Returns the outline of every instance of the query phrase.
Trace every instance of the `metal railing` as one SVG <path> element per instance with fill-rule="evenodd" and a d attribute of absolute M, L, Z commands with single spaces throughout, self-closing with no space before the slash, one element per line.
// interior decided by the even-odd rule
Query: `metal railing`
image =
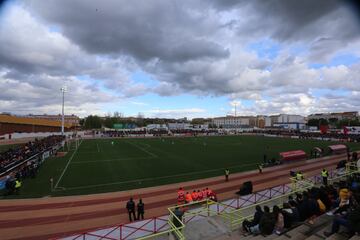
<path fill-rule="evenodd" d="M 168 208 L 170 215 L 157 218 L 153 218 L 138 224 L 134 223 L 120 225 L 108 230 L 108 234 L 97 234 L 93 232 L 81 233 L 67 239 L 87 239 L 87 236 L 92 239 L 99 236 L 99 239 L 114 239 L 118 240 L 137 239 L 145 240 L 152 239 L 163 236 L 167 234 L 171 234 L 175 235 L 177 239 L 185 240 L 185 236 L 184 231 L 188 223 L 199 219 L 216 215 L 222 217 L 224 221 L 232 231 L 239 227 L 245 219 L 251 219 L 257 205 L 263 206 L 270 203 L 277 205 L 281 204 L 291 195 L 305 191 L 323 182 L 321 176 L 317 175 L 302 180 L 291 179 L 296 183 L 289 184 L 285 184 L 260 191 L 255 193 L 221 202 L 215 202 L 208 199 L 201 201 L 180 205 Z M 343 171 L 335 170 L 329 171 L 329 184 L 360 172 L 355 163 L 349 163 Z M 183 219 L 179 219 L 174 212 L 177 207 L 184 211 Z M 179 226 L 173 223 L 175 222 L 179 223 Z"/>

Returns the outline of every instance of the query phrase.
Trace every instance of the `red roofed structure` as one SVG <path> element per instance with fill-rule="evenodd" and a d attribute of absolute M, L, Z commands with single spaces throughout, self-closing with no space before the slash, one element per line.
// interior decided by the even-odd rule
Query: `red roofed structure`
<path fill-rule="evenodd" d="M 307 158 L 307 154 L 302 150 L 293 150 L 295 151 L 280 152 L 280 157 L 282 162 L 289 162 L 299 160 L 306 160 Z"/>
<path fill-rule="evenodd" d="M 339 154 L 347 152 L 347 146 L 343 144 L 338 144 L 334 145 L 331 145 L 328 147 L 330 151 L 330 153 L 335 154 Z"/>

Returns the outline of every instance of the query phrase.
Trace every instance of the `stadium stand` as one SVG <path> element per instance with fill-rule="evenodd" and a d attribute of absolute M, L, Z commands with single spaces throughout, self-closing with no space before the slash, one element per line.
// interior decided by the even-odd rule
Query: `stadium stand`
<path fill-rule="evenodd" d="M 40 155 L 45 152 L 46 152 L 50 155 L 54 154 L 53 150 L 55 150 L 60 143 L 65 140 L 65 136 L 54 135 L 41 139 L 36 139 L 27 143 L 23 145 L 20 145 L 14 148 L 11 148 L 4 152 L 0 153 L 0 176 L 4 176 L 7 175 L 6 178 L 1 182 L 5 182 L 6 193 L 10 194 L 14 192 L 15 182 L 24 178 L 29 177 L 35 177 L 36 173 L 38 170 L 45 156 Z M 39 156 L 36 159 L 35 156 Z"/>
<path fill-rule="evenodd" d="M 258 134 L 267 134 L 279 136 L 285 136 L 289 137 L 293 136 L 298 137 L 301 139 L 308 139 L 327 140 L 335 140 L 353 142 L 360 142 L 360 135 L 358 134 L 353 134 L 335 133 L 331 133 L 309 132 L 301 132 L 297 130 L 254 130 L 253 133 Z"/>

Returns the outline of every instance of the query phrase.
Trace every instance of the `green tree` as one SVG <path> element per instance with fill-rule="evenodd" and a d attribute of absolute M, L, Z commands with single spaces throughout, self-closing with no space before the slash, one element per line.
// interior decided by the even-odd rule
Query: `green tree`
<path fill-rule="evenodd" d="M 84 125 L 85 129 L 98 129 L 102 127 L 102 125 L 100 117 L 95 115 L 91 115 L 89 116 L 85 119 L 85 123 Z"/>
<path fill-rule="evenodd" d="M 307 125 L 310 126 L 314 126 L 319 127 L 319 119 L 309 119 Z"/>

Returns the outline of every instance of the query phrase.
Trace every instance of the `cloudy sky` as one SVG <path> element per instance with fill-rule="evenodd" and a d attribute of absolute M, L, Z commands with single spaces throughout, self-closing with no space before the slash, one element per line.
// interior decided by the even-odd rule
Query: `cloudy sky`
<path fill-rule="evenodd" d="M 66 113 L 84 116 L 91 114 L 104 114 L 117 111 L 127 116 L 134 116 L 141 112 L 147 117 L 211 117 L 233 113 L 235 103 L 239 115 L 260 114 L 293 113 L 305 115 L 316 112 L 360 110 L 360 18 L 355 5 L 333 0 L 266 0 L 237 1 L 233 0 L 97 0 L 26 0 L 22 1 L 9 1 L 0 7 L 0 112 L 10 112 L 18 114 L 38 113 L 56 114 L 61 112 L 61 97 L 60 88 L 65 84 L 68 89 L 66 96 Z"/>

